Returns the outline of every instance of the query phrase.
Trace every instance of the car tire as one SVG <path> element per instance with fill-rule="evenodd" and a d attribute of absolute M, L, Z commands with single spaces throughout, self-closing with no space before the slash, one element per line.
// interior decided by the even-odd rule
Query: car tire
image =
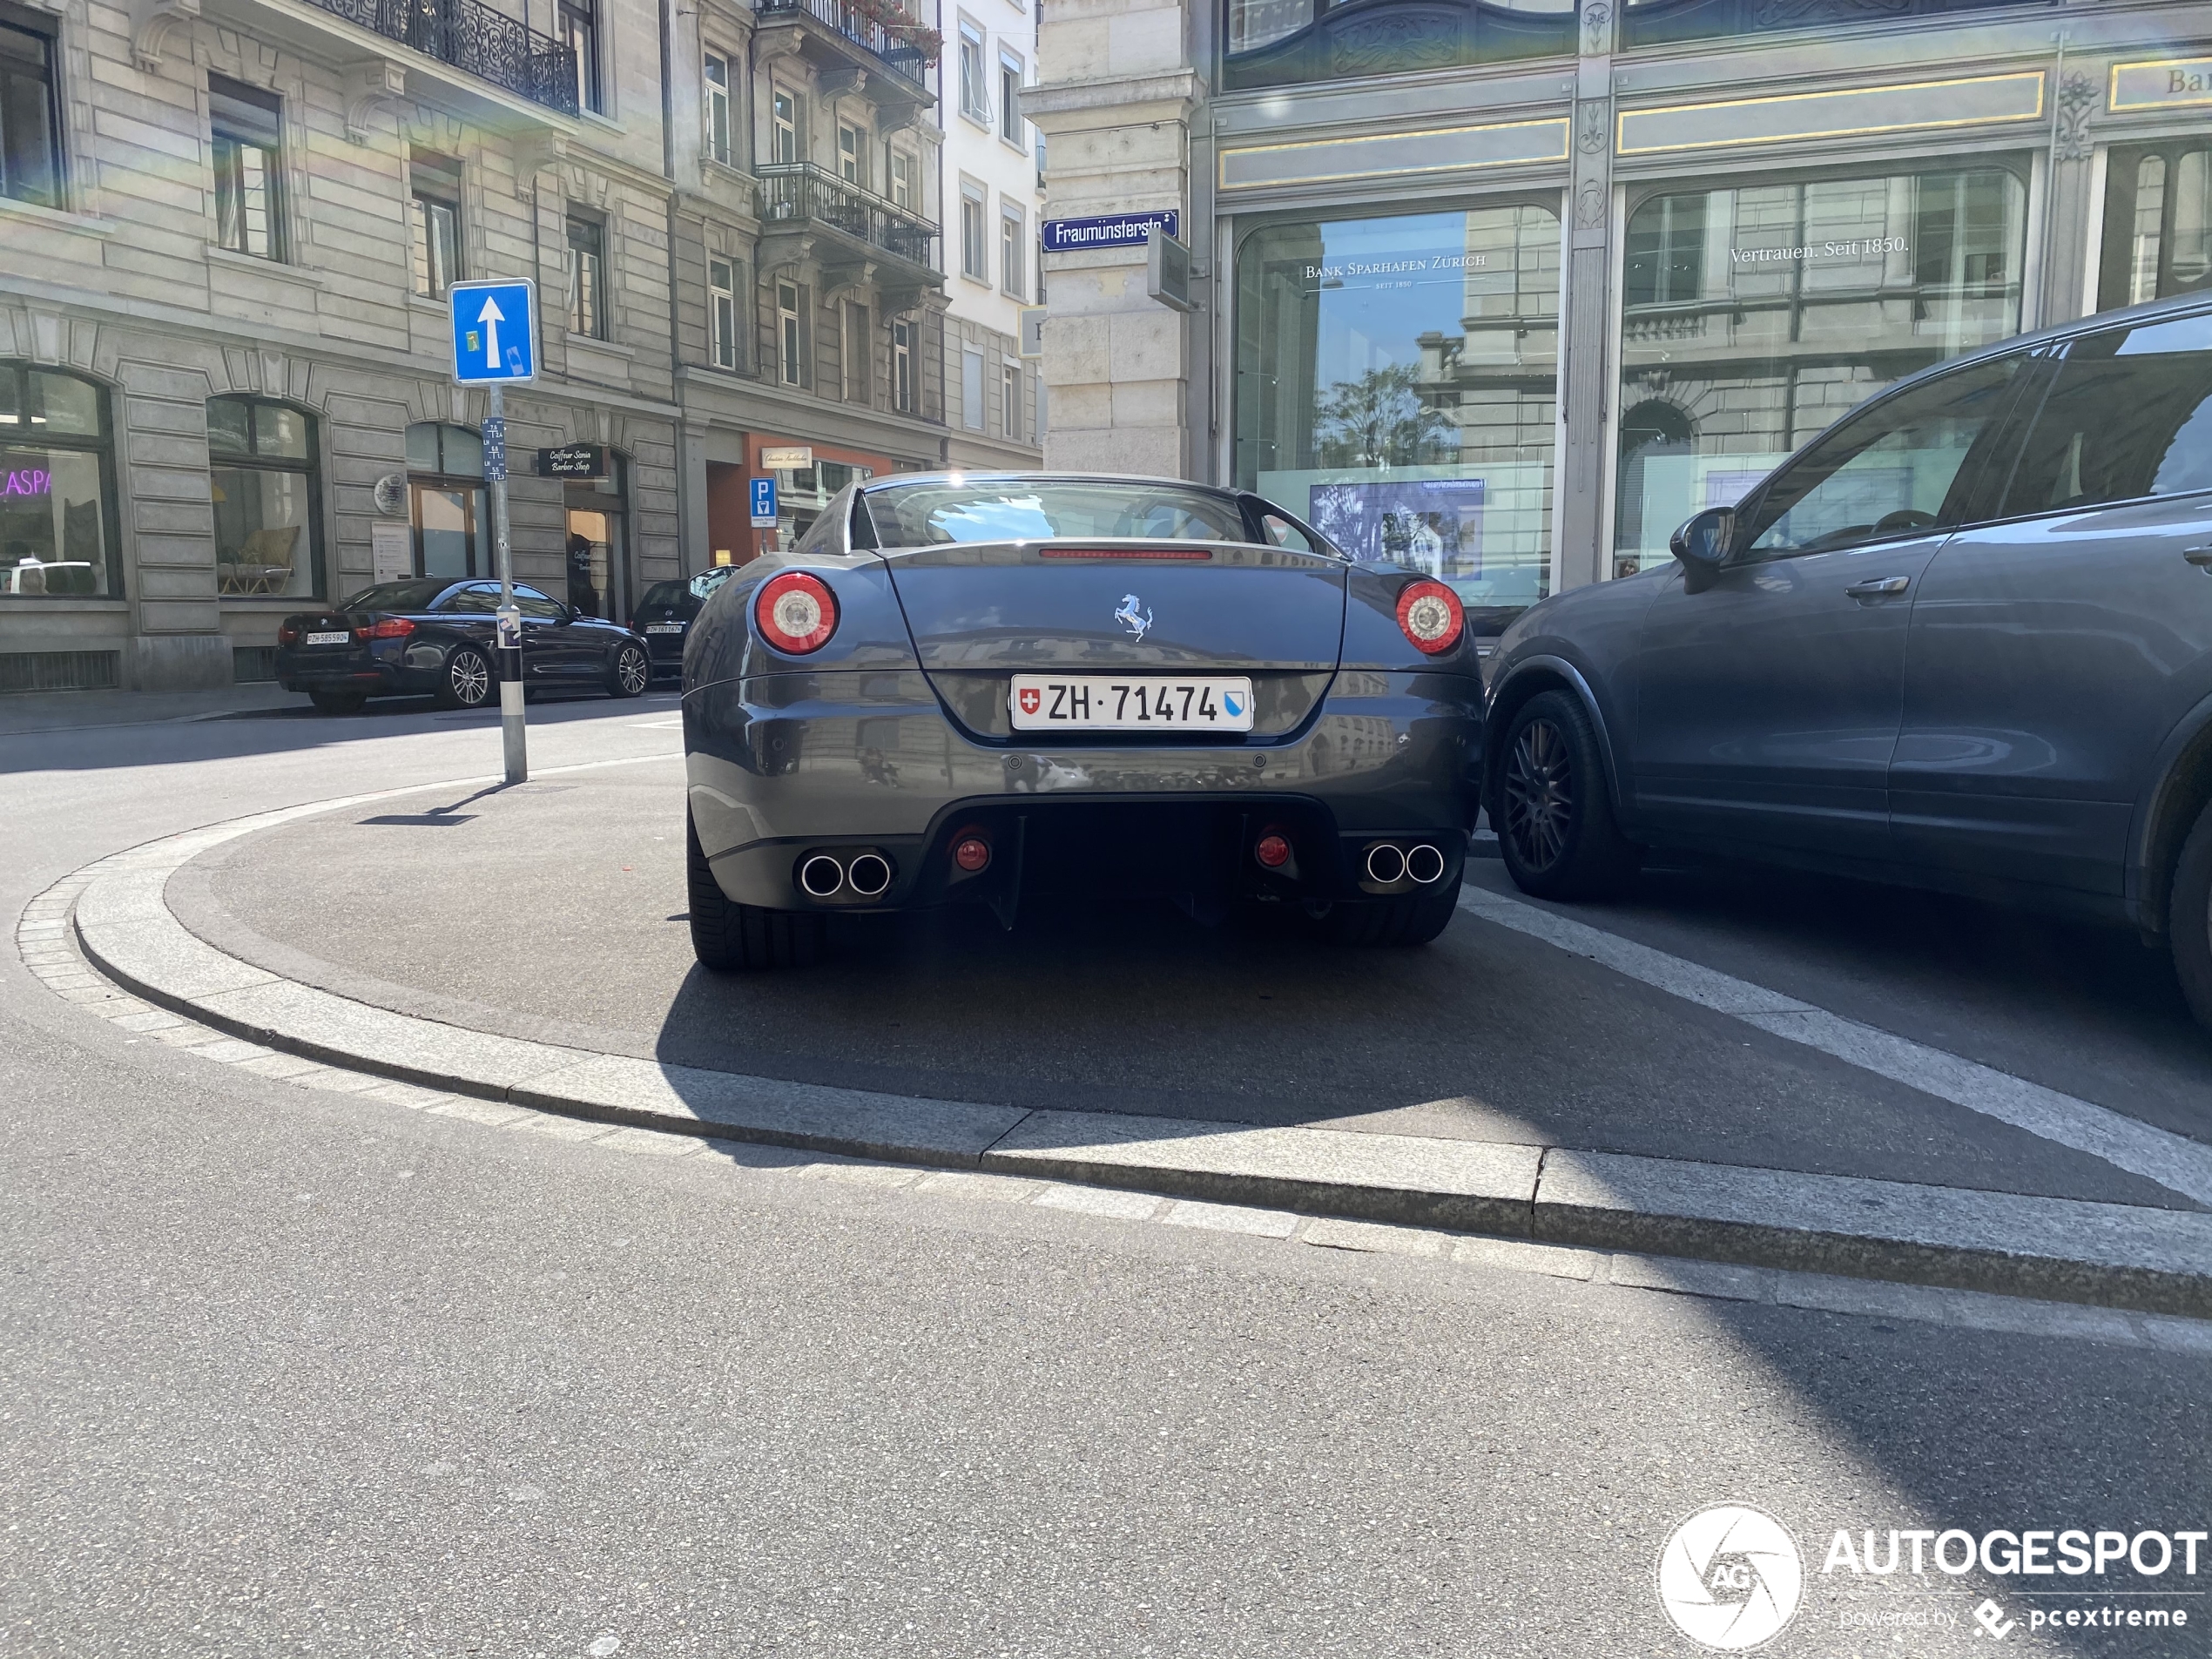
<path fill-rule="evenodd" d="M 651 685 L 653 671 L 650 658 L 642 646 L 629 643 L 617 649 L 610 665 L 608 685 L 609 695 L 617 698 L 632 698 L 643 696 Z"/>
<path fill-rule="evenodd" d="M 312 705 L 318 712 L 326 716 L 347 716 L 359 712 L 365 705 L 367 699 L 366 693 L 357 691 L 338 691 L 317 690 L 309 692 Z"/>
<path fill-rule="evenodd" d="M 437 698 L 439 706 L 448 709 L 473 710 L 483 708 L 496 699 L 497 674 L 489 657 L 475 646 L 464 644 L 449 652 L 441 671 Z"/>
<path fill-rule="evenodd" d="M 1641 863 L 1642 850 L 1620 833 L 1600 746 L 1589 716 L 1577 698 L 1561 690 L 1539 693 L 1516 711 L 1506 728 L 1493 820 L 1507 873 L 1522 891 L 1544 899 L 1571 900 L 1616 896 L 1632 884 Z"/>
<path fill-rule="evenodd" d="M 806 967 L 819 961 L 825 952 L 826 935 L 825 919 L 819 915 L 775 911 L 732 901 L 722 891 L 713 874 L 687 813 L 687 874 L 689 926 L 696 958 L 703 967 L 713 971 L 763 970 Z"/>
<path fill-rule="evenodd" d="M 1317 921 L 1323 941 L 1342 948 L 1413 947 L 1430 943 L 1444 931 L 1454 914 L 1460 883 L 1457 876 L 1449 882 L 1396 897 L 1334 902 Z"/>
<path fill-rule="evenodd" d="M 2180 984 L 2191 1011 L 2201 1024 L 2212 1028 L 2212 806 L 2208 806 L 2200 814 L 2180 853 L 2170 886 L 2167 921 L 2169 946 Z"/>

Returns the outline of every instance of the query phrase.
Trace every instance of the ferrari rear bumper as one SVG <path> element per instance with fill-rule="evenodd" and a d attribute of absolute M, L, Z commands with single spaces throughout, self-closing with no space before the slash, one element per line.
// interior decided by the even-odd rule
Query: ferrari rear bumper
<path fill-rule="evenodd" d="M 1478 806 L 1482 714 L 1480 683 L 1459 674 L 1343 672 L 1296 730 L 1284 736 L 1128 740 L 1118 734 L 1059 738 L 1049 746 L 974 738 L 949 718 L 920 671 L 770 675 L 693 689 L 683 703 L 692 823 L 721 887 L 734 901 L 777 909 L 901 908 L 971 900 L 1000 904 L 1015 887 L 1330 899 L 1411 891 L 1414 877 L 1375 883 L 1366 857 L 1377 844 L 1435 848 L 1447 880 L 1455 876 Z M 1288 865 L 1268 869 L 1251 855 L 1256 840 L 1271 828 L 1292 846 Z M 963 837 L 988 845 L 984 867 L 964 870 L 953 855 Z M 873 853 L 890 872 L 863 863 L 859 880 L 844 879 L 853 862 Z"/>

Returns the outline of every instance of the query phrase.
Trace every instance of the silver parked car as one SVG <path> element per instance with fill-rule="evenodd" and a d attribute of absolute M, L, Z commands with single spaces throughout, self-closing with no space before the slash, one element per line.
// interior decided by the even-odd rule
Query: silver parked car
<path fill-rule="evenodd" d="M 1415 944 L 1434 937 L 1451 918 L 1477 801 L 1482 689 L 1458 597 L 1418 571 L 1354 565 L 1292 516 L 1255 496 L 1165 480 L 1022 475 L 900 475 L 848 488 L 792 551 L 744 565 L 707 598 L 685 644 L 683 709 L 689 781 L 690 925 L 698 958 L 709 968 L 787 966 L 818 954 L 830 914 L 965 903 L 988 905 L 1009 925 L 1023 893 L 1152 894 L 1211 917 L 1244 902 L 1294 906 L 1339 943 Z"/>
<path fill-rule="evenodd" d="M 1704 849 L 2123 919 L 2169 941 L 2182 987 L 2199 1018 L 2212 1024 L 2212 296 L 2199 293 L 2086 320 L 1962 356 L 1901 382 L 1828 428 L 1730 507 L 1702 511 L 1675 532 L 1674 566 L 1554 597 L 1509 625 L 1492 661 L 1487 798 L 1510 874 L 1527 892 L 1555 898 L 1595 894 L 1619 885 L 1649 846 Z"/>

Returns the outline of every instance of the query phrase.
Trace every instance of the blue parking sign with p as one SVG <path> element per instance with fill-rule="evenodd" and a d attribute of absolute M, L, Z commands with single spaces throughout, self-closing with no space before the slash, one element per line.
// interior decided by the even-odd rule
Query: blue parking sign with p
<path fill-rule="evenodd" d="M 776 481 L 772 478 L 754 478 L 750 481 L 752 523 L 757 527 L 771 526 L 778 523 L 779 509 Z"/>
<path fill-rule="evenodd" d="M 459 283 L 448 289 L 455 380 L 466 385 L 530 381 L 534 378 L 536 325 L 534 286 L 529 280 Z"/>

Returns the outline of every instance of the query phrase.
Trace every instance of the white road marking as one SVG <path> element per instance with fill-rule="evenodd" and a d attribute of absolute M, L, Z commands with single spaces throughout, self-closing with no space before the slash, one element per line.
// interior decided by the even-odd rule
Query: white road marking
<path fill-rule="evenodd" d="M 1757 1028 L 2110 1163 L 2201 1203 L 2212 1204 L 2212 1147 L 2084 1100 L 1962 1057 L 1848 1019 L 1787 995 L 1487 889 L 1463 889 L 1458 903 L 1468 914 L 1582 957 L 1675 996 L 1741 1020 Z"/>

